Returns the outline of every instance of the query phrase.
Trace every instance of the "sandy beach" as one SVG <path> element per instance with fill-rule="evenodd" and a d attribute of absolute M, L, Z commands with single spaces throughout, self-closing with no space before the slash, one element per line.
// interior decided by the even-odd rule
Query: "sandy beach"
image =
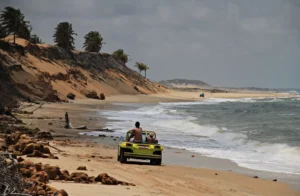
<path fill-rule="evenodd" d="M 227 195 L 233 195 L 237 196 L 246 195 L 265 195 L 276 196 L 287 195 L 291 196 L 296 195 L 300 195 L 300 192 L 296 190 L 299 177 L 294 177 L 284 175 L 244 169 L 240 167 L 228 160 L 209 158 L 193 153 L 182 150 L 166 148 L 164 153 L 163 166 L 153 166 L 146 164 L 135 162 L 128 164 L 120 164 L 116 159 L 118 138 L 109 137 L 109 133 L 105 133 L 108 137 L 103 138 L 83 135 L 78 134 L 84 130 L 68 129 L 64 129 L 64 113 L 68 112 L 73 126 L 87 125 L 88 129 L 87 132 L 106 128 L 106 124 L 107 120 L 96 113 L 100 110 L 121 109 L 121 107 L 111 104 L 116 102 L 143 103 L 189 101 L 202 100 L 201 98 L 195 97 L 200 93 L 192 92 L 172 92 L 168 94 L 152 95 L 148 96 L 142 95 L 135 96 L 127 95 L 121 95 L 109 97 L 104 101 L 83 99 L 74 101 L 71 103 L 64 103 L 46 104 L 32 115 L 22 115 L 22 120 L 32 128 L 38 127 L 42 130 L 47 131 L 52 130 L 55 139 L 50 143 L 64 152 L 54 154 L 60 158 L 57 160 L 49 159 L 29 158 L 36 163 L 40 162 L 58 166 L 62 169 L 66 169 L 71 172 L 76 171 L 77 166 L 87 166 L 87 175 L 96 176 L 101 173 L 107 173 L 117 178 L 137 185 L 133 187 L 101 185 L 102 184 L 82 184 L 53 181 L 49 184 L 59 189 L 65 189 L 71 195 L 141 195 Z M 252 93 L 215 93 L 210 97 L 219 98 L 232 98 L 283 97 L 291 96 L 286 94 Z M 33 106 L 25 109 L 29 111 L 33 109 L 37 106 Z M 63 142 L 67 140 L 67 145 Z M 253 177 L 258 175 L 258 179 Z M 272 181 L 277 178 L 276 182 Z"/>

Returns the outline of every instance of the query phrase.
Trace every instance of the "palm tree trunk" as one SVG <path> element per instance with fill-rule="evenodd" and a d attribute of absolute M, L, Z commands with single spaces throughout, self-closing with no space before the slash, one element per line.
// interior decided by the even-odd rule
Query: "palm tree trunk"
<path fill-rule="evenodd" d="M 15 30 L 13 35 L 14 37 L 14 45 L 16 40 L 16 35 Z"/>
<path fill-rule="evenodd" d="M 146 73 L 146 69 L 145 72 L 145 78 L 147 78 Z"/>

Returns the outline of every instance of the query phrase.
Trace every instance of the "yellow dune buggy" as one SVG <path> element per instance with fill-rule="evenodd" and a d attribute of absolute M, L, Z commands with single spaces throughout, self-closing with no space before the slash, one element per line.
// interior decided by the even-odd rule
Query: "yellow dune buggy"
<path fill-rule="evenodd" d="M 121 141 L 121 142 L 118 146 L 118 160 L 122 163 L 126 163 L 128 159 L 132 159 L 131 158 L 135 159 L 150 160 L 151 165 L 161 165 L 162 161 L 162 156 L 163 146 L 157 143 L 148 143 L 147 140 L 147 136 L 148 136 L 152 135 L 155 140 L 156 138 L 156 133 L 152 131 L 151 132 L 147 131 L 143 131 L 142 134 L 142 138 L 143 138 L 141 143 L 138 143 L 127 141 L 131 134 L 131 131 L 128 131 L 126 134 L 125 140 Z"/>

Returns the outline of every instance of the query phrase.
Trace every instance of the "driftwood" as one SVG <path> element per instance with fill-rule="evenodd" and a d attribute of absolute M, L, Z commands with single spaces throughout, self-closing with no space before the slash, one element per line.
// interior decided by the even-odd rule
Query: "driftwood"
<path fill-rule="evenodd" d="M 31 110 L 32 113 L 41 108 L 44 104 L 43 102 L 41 105 L 40 103 L 40 106 L 32 111 Z"/>
<path fill-rule="evenodd" d="M 42 144 L 50 147 L 58 151 L 59 152 L 63 152 L 65 151 L 61 150 L 60 149 L 49 144 L 49 142 L 45 142 L 39 141 L 36 143 L 41 144 Z"/>
<path fill-rule="evenodd" d="M 73 127 L 70 121 L 69 116 L 67 111 L 65 114 L 65 128 L 68 129 L 82 129 L 83 130 L 88 128 L 84 125 L 77 127 Z"/>

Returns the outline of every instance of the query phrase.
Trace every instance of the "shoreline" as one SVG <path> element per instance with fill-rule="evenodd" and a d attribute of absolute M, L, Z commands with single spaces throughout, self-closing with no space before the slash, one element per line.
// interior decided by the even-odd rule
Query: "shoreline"
<path fill-rule="evenodd" d="M 98 110 L 109 110 L 122 108 L 122 106 L 111 104 L 116 102 L 123 103 L 135 103 L 136 99 L 141 103 L 148 103 L 171 102 L 175 102 L 182 101 L 182 99 L 174 99 L 166 98 L 161 100 L 158 96 L 139 96 L 121 95 L 123 96 L 113 97 L 111 100 L 103 102 L 96 100 L 78 100 L 73 103 L 51 104 L 44 105 L 42 109 L 38 110 L 32 115 L 33 119 L 23 119 L 32 127 L 38 127 L 42 130 L 47 130 L 52 129 L 56 131 L 52 134 L 58 139 L 65 138 L 77 141 L 81 141 L 84 144 L 86 140 L 92 143 L 98 148 L 92 149 L 103 153 L 109 149 L 109 155 L 115 158 L 116 154 L 117 139 L 109 136 L 110 133 L 102 132 L 109 137 L 99 139 L 100 137 L 79 135 L 82 131 L 93 131 L 106 128 L 106 124 L 111 121 L 104 117 L 96 114 Z M 235 163 L 229 160 L 209 157 L 189 151 L 166 147 L 164 152 L 163 167 L 154 168 L 157 170 L 167 171 L 172 168 L 176 168 L 182 171 L 196 171 L 201 173 L 206 172 L 215 174 L 215 172 L 223 174 L 224 172 L 231 177 L 236 178 L 240 174 L 245 182 L 245 178 L 255 184 L 257 180 L 261 183 L 267 183 L 267 187 L 271 186 L 276 183 L 277 186 L 281 185 L 289 187 L 289 191 L 300 190 L 297 185 L 300 181 L 298 178 L 296 180 L 282 173 L 268 172 L 240 167 Z M 68 112 L 73 126 L 87 125 L 88 130 L 63 129 L 64 112 Z M 131 168 L 135 166 L 143 170 L 153 166 L 134 165 L 130 164 L 125 166 L 118 163 L 114 160 L 105 163 L 117 168 L 127 167 Z M 62 187 L 69 187 L 70 191 L 79 189 L 78 185 L 56 182 L 52 182 L 53 186 Z M 131 188 L 134 193 L 142 193 L 150 188 L 143 185 L 143 190 Z M 238 191 L 235 195 L 245 195 L 239 194 L 242 188 L 238 186 L 244 183 L 236 182 Z M 249 184 L 255 191 L 258 185 Z M 122 172 L 120 171 L 112 174 L 118 177 Z M 87 185 L 89 187 L 97 189 L 97 185 Z M 296 192 L 290 195 L 300 195 L 300 192 Z M 266 193 L 258 195 L 277 195 L 273 194 Z M 92 150 L 84 146 L 82 150 Z M 280 182 L 273 182 L 272 179 L 276 179 Z M 105 188 L 103 191 L 114 191 Z M 183 101 L 193 101 L 190 98 Z M 259 179 L 254 179 L 253 176 L 258 176 Z M 38 119 L 41 115 L 45 119 Z M 136 176 L 132 176 L 131 179 L 137 178 Z M 55 122 L 58 118 L 60 122 Z M 121 191 L 125 189 L 117 188 Z M 49 126 L 50 121 L 53 125 Z M 58 165 L 62 164 L 60 160 Z"/>

